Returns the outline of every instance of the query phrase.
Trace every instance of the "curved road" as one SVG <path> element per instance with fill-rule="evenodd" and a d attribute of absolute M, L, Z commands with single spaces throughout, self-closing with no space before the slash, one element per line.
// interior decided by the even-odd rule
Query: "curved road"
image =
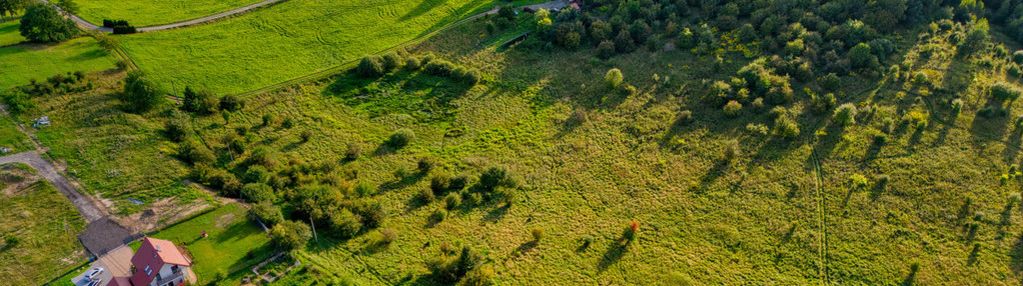
<path fill-rule="evenodd" d="M 149 32 L 165 30 L 185 27 L 202 24 L 215 21 L 224 18 L 240 14 L 246 13 L 255 9 L 283 2 L 288 0 L 265 0 L 260 2 L 212 15 L 195 19 L 162 25 L 145 27 L 139 27 L 138 32 Z M 93 24 L 74 14 L 67 13 L 57 6 L 52 5 L 59 11 L 66 15 L 84 29 L 108 33 L 112 32 L 111 28 L 104 27 Z M 49 0 L 39 0 L 44 3 L 51 4 Z"/>
<path fill-rule="evenodd" d="M 43 177 L 51 183 L 73 203 L 87 222 L 92 222 L 100 219 L 106 216 L 104 209 L 95 201 L 89 197 L 78 192 L 74 185 L 57 170 L 54 165 L 40 156 L 38 152 L 34 151 L 29 151 L 0 157 L 0 164 L 19 163 L 27 164 L 37 171 L 39 175 Z"/>

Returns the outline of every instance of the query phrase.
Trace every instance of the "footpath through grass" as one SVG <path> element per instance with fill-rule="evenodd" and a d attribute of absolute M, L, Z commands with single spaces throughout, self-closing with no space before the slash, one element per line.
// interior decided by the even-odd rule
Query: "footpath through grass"
<path fill-rule="evenodd" d="M 155 1 L 133 0 L 81 0 L 76 2 L 79 6 L 79 16 L 95 25 L 102 25 L 103 19 L 116 20 L 126 20 L 131 24 L 137 27 L 151 26 L 189 20 L 219 13 L 258 2 L 260 0 L 165 0 Z"/>
<path fill-rule="evenodd" d="M 198 278 L 199 285 L 206 285 L 215 281 L 218 276 L 226 277 L 230 280 L 236 280 L 253 265 L 264 260 L 272 255 L 272 250 L 269 246 L 269 238 L 258 225 L 251 222 L 247 217 L 247 208 L 241 204 L 231 203 L 210 212 L 172 226 L 149 236 L 169 240 L 180 246 L 184 246 L 190 253 L 193 259 L 193 270 Z M 206 231 L 209 236 L 205 238 L 201 238 L 202 231 Z"/>
<path fill-rule="evenodd" d="M 120 37 L 123 47 L 131 57 L 155 82 L 164 84 L 171 92 L 181 92 L 186 85 L 208 89 L 220 93 L 239 93 L 279 83 L 356 60 L 362 56 L 384 50 L 411 40 L 471 15 L 493 7 L 494 0 L 412 1 L 358 0 L 352 1 L 308 0 L 286 2 L 241 16 L 202 26 L 152 33 L 145 33 Z"/>
<path fill-rule="evenodd" d="M 40 285 L 83 263 L 85 259 L 84 251 L 77 239 L 77 234 L 84 229 L 85 222 L 71 203 L 51 185 L 25 172 L 30 169 L 26 166 L 5 165 L 0 167 L 0 235 L 4 240 L 0 245 L 0 276 L 6 285 Z"/>
<path fill-rule="evenodd" d="M 27 84 L 33 79 L 44 82 L 47 77 L 77 71 L 90 72 L 110 69 L 115 67 L 115 59 L 106 51 L 99 46 L 95 39 L 88 37 L 81 37 L 57 44 L 48 45 L 23 43 L 15 44 L 22 41 L 18 29 L 18 21 L 9 21 L 0 24 L 0 90 Z"/>

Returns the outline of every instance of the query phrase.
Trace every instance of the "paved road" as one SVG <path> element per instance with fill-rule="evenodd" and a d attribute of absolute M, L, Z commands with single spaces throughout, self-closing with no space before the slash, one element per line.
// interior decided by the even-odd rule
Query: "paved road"
<path fill-rule="evenodd" d="M 210 22 L 236 15 L 246 13 L 252 10 L 286 1 L 288 0 L 266 0 L 261 2 L 238 8 L 224 12 L 200 18 L 174 23 L 156 26 L 144 27 L 137 29 L 141 32 L 148 32 L 172 29 L 186 27 Z"/>
<path fill-rule="evenodd" d="M 17 163 L 21 163 L 26 164 L 37 170 L 38 174 L 45 178 L 50 182 L 73 203 L 87 222 L 92 222 L 101 219 L 107 215 L 103 208 L 95 201 L 89 197 L 80 193 L 69 180 L 59 173 L 55 167 L 50 162 L 43 158 L 35 151 L 29 151 L 0 157 L 0 164 Z"/>
<path fill-rule="evenodd" d="M 283 2 L 288 0 L 265 0 L 247 6 L 241 7 L 220 13 L 200 18 L 157 26 L 142 27 L 138 28 L 138 32 L 149 32 L 165 30 L 185 27 L 202 24 L 215 21 L 224 18 L 240 14 L 246 13 L 255 9 Z M 88 30 L 98 31 L 106 33 L 111 33 L 113 29 L 99 26 L 87 21 L 76 15 L 68 13 L 63 13 L 75 22 L 81 27 Z M 64 12 L 62 9 L 54 5 L 58 11 Z M 39 0 L 45 3 L 50 3 L 49 0 Z"/>

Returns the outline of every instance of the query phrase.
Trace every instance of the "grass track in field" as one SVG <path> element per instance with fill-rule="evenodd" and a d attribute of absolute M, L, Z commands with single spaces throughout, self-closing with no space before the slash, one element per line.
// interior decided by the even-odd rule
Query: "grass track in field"
<path fill-rule="evenodd" d="M 53 187 L 44 181 L 39 181 L 11 194 L 0 193 L 0 233 L 16 237 L 20 241 L 9 249 L 0 249 L 0 275 L 5 278 L 3 284 L 12 285 L 40 285 L 50 280 L 85 261 L 84 251 L 77 239 L 77 234 L 84 229 L 85 222 L 78 213 L 76 208 L 60 193 Z M 0 169 L 0 173 L 9 172 Z"/>
<path fill-rule="evenodd" d="M 89 72 L 109 69 L 114 67 L 115 61 L 108 52 L 101 48 L 93 38 L 87 37 L 81 37 L 57 44 L 24 44 L 6 45 L 20 42 L 20 35 L 17 28 L 19 25 L 17 21 L 10 21 L 0 24 L 0 68 L 0 90 L 28 84 L 31 79 L 43 81 L 48 77 L 58 74 L 77 71 Z"/>
<path fill-rule="evenodd" d="M 222 93 L 238 93 L 278 83 L 355 60 L 365 55 L 388 49 L 473 14 L 492 7 L 493 0 L 416 1 L 412 0 L 359 0 L 353 1 L 308 0 L 304 1 L 290 1 L 234 18 L 211 24 L 191 28 L 119 37 L 125 49 L 135 62 L 157 82 L 174 92 L 180 92 L 188 85 L 205 88 Z"/>
<path fill-rule="evenodd" d="M 183 21 L 202 17 L 226 11 L 258 2 L 260 0 L 161 0 L 157 1 L 137 0 L 81 0 L 76 2 L 79 6 L 79 16 L 95 25 L 102 25 L 103 19 L 120 20 L 127 20 L 131 24 L 137 27 L 151 26 Z"/>

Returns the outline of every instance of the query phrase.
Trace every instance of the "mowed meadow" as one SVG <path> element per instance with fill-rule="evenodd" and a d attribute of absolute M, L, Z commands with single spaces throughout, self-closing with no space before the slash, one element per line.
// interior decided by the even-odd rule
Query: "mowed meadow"
<path fill-rule="evenodd" d="M 79 6 L 79 16 L 95 25 L 101 25 L 104 19 L 113 20 L 125 20 L 137 27 L 159 25 L 199 18 L 255 3 L 260 2 L 259 0 L 168 0 L 154 1 L 132 0 L 81 0 L 76 2 Z"/>
<path fill-rule="evenodd" d="M 272 85 L 349 63 L 365 55 L 382 51 L 417 38 L 473 14 L 492 8 L 495 2 L 491 0 L 416 1 L 366 0 L 349 1 L 312 0 L 308 1 L 289 1 L 233 18 L 197 27 L 118 37 L 125 50 L 143 71 L 169 91 L 179 93 L 187 86 L 206 89 L 219 93 L 240 93 Z"/>
<path fill-rule="evenodd" d="M 115 59 L 99 45 L 95 39 L 88 37 L 80 37 L 60 44 L 35 44 L 25 43 L 18 30 L 20 23 L 16 20 L 0 22 L 0 90 L 29 84 L 31 80 L 45 81 L 47 77 L 76 71 L 89 72 L 111 69 L 115 67 Z"/>

